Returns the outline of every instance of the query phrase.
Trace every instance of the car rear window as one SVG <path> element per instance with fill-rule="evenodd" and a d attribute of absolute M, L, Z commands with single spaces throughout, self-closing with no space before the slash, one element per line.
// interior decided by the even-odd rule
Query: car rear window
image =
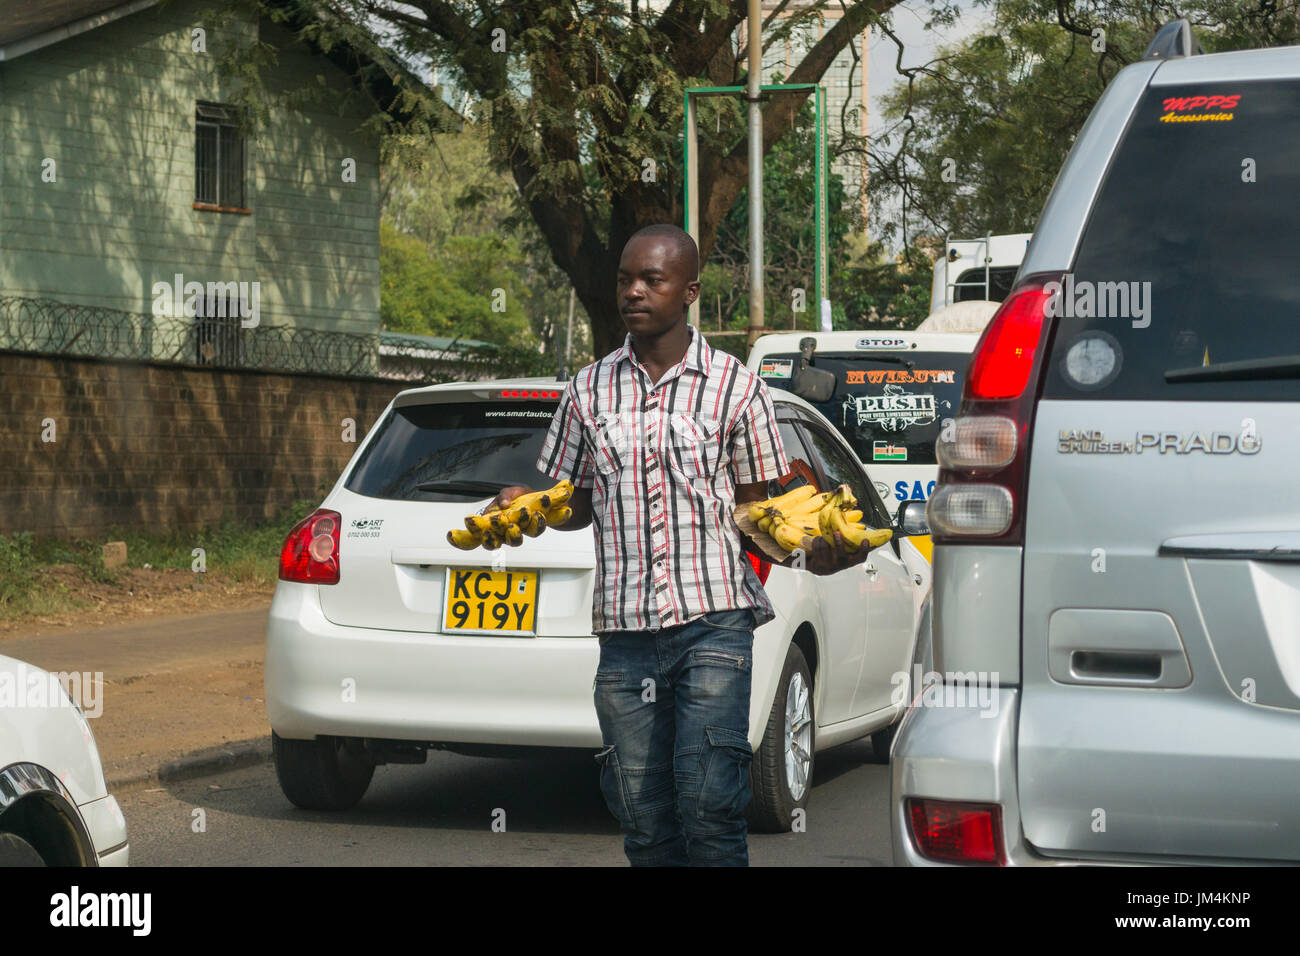
<path fill-rule="evenodd" d="M 1003 302 L 1009 294 L 1018 272 L 1018 266 L 1010 267 L 990 267 L 986 273 L 983 268 L 969 269 L 959 274 L 954 287 L 954 303 L 969 300 Z"/>
<path fill-rule="evenodd" d="M 1300 290 L 1296 267 L 1300 236 L 1300 82 L 1287 80 L 1149 87 L 1130 122 L 1087 221 L 1074 267 L 1053 310 L 1057 315 L 1043 397 L 1059 399 L 1198 400 L 1292 400 L 1300 398 L 1300 385 L 1295 376 L 1270 378 L 1238 372 L 1233 380 L 1166 380 L 1166 372 L 1300 354 Z"/>
<path fill-rule="evenodd" d="M 442 501 L 467 501 L 489 497 L 491 492 L 467 489 L 463 491 L 422 489 L 418 486 L 432 482 L 486 482 L 502 486 L 518 484 L 537 488 L 550 486 L 555 482 L 534 468 L 556 408 L 553 403 L 500 401 L 492 402 L 420 404 L 395 408 L 382 423 L 345 482 L 346 489 L 370 497 L 401 500 Z"/>
<path fill-rule="evenodd" d="M 812 404 L 840 431 L 863 463 L 870 465 L 889 464 L 936 464 L 934 448 L 945 418 L 951 418 L 959 404 L 964 373 L 970 357 L 966 352 L 913 351 L 891 355 L 874 355 L 850 352 L 817 352 L 812 362 L 817 368 L 834 373 L 837 385 L 829 401 Z M 797 353 L 765 355 L 763 365 L 780 373 L 797 367 Z M 792 391 L 791 379 L 763 376 L 767 386 Z"/>

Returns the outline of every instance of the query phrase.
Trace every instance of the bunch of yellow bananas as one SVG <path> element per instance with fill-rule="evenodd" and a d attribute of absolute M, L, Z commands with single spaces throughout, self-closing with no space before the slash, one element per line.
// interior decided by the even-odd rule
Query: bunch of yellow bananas
<path fill-rule="evenodd" d="M 505 545 L 517 546 L 522 543 L 523 536 L 537 537 L 548 527 L 564 525 L 572 516 L 572 509 L 566 505 L 575 490 L 572 482 L 566 479 L 547 491 L 529 493 L 519 496 L 504 508 L 491 507 L 483 514 L 466 516 L 466 530 L 452 529 L 447 534 L 447 541 L 459 549 L 468 550 L 481 546 L 490 551 Z"/>
<path fill-rule="evenodd" d="M 859 551 L 864 545 L 873 548 L 885 543 L 892 537 L 891 529 L 870 529 L 861 523 L 863 512 L 857 508 L 857 501 L 849 485 L 840 485 L 834 492 L 818 493 L 812 485 L 805 485 L 781 496 L 749 505 L 749 517 L 787 553 L 801 547 L 806 552 L 811 551 L 814 539 L 819 537 L 832 547 L 836 546 L 835 532 L 839 532 L 845 551 L 851 554 Z"/>

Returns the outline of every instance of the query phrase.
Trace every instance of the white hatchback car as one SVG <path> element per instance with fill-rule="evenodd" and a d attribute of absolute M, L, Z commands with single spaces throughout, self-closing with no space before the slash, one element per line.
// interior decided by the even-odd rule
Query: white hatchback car
<path fill-rule="evenodd" d="M 499 755 L 521 747 L 599 748 L 602 742 L 591 692 L 600 649 L 591 631 L 595 552 L 592 533 L 553 531 L 496 552 L 455 550 L 444 537 L 507 485 L 551 486 L 534 467 L 563 386 L 545 378 L 430 386 L 400 392 L 365 438 L 320 508 L 293 528 L 285 542 L 268 622 L 265 685 L 277 775 L 287 799 L 305 809 L 346 809 L 361 800 L 378 762 L 424 762 L 428 747 Z M 885 761 L 904 699 L 894 688 L 913 656 L 916 583 L 891 543 L 874 550 L 864 563 L 825 577 L 754 561 L 777 616 L 756 630 L 750 720 L 752 748 L 750 825 L 757 830 L 788 830 L 794 808 L 807 805 L 815 752 L 871 734 L 875 752 Z M 788 393 L 772 393 L 792 474 L 784 484 L 807 479 L 823 489 L 849 483 L 873 526 L 888 526 L 891 519 L 864 468 L 834 428 L 806 402 Z"/>
<path fill-rule="evenodd" d="M 129 854 L 125 819 L 114 797 L 107 792 L 99 754 L 86 717 L 54 675 L 11 657 L 0 656 L 0 866 L 127 866 Z"/>

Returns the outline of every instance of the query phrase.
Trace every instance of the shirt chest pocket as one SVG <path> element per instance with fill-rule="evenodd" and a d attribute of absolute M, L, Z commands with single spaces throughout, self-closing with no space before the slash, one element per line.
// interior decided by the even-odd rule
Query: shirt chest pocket
<path fill-rule="evenodd" d="M 679 471 L 693 482 L 703 484 L 705 480 L 713 478 L 728 462 L 723 445 L 720 424 L 716 418 L 676 413 L 669 418 L 669 466 Z"/>
<path fill-rule="evenodd" d="M 610 412 L 597 415 L 593 421 L 591 428 L 596 468 L 602 474 L 608 477 L 616 477 L 626 465 L 631 464 L 632 443 L 631 438 L 636 423 L 625 420 L 619 413 Z"/>

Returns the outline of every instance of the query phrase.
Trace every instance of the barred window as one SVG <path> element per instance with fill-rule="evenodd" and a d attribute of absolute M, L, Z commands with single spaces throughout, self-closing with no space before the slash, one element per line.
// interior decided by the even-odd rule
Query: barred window
<path fill-rule="evenodd" d="M 244 137 L 239 125 L 239 113 L 236 107 L 198 101 L 196 108 L 195 168 L 196 173 L 195 202 L 234 208 L 245 209 Z"/>
<path fill-rule="evenodd" d="M 248 304 L 240 294 L 235 283 L 208 282 L 206 295 L 198 304 L 198 312 L 194 319 L 194 342 L 196 349 L 195 360 L 197 364 L 230 367 L 241 367 L 245 365 L 245 339 L 240 321 L 248 310 Z"/>

